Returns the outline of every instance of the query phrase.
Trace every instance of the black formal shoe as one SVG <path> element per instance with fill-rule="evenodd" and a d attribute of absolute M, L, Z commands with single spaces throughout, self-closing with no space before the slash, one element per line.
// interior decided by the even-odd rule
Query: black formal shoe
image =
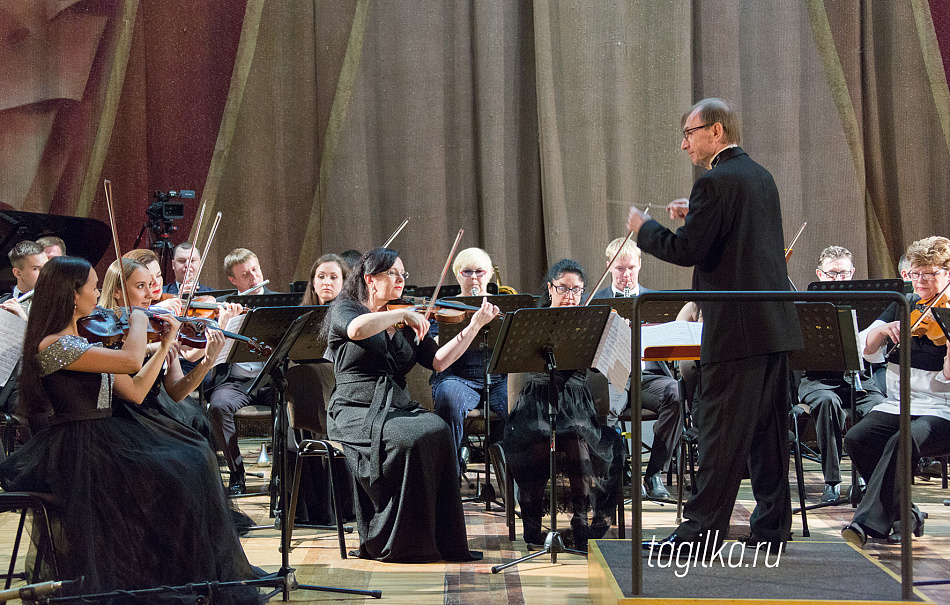
<path fill-rule="evenodd" d="M 824 491 L 820 499 L 820 503 L 825 504 L 830 504 L 837 503 L 840 499 L 840 485 L 836 484 L 835 485 L 825 484 Z"/>
<path fill-rule="evenodd" d="M 761 548 L 767 552 L 774 553 L 785 552 L 787 547 L 787 540 L 775 539 L 763 539 L 758 537 L 753 534 L 739 538 L 738 541 L 744 543 L 749 548 L 756 549 Z"/>
<path fill-rule="evenodd" d="M 603 538 L 610 529 L 612 524 L 608 518 L 595 516 L 589 528 L 589 534 L 590 538 L 595 540 Z"/>
<path fill-rule="evenodd" d="M 859 548 L 863 548 L 867 541 L 867 534 L 864 528 L 859 523 L 852 523 L 841 530 L 842 538 L 847 542 Z"/>
<path fill-rule="evenodd" d="M 228 492 L 231 495 L 237 495 L 244 494 L 247 492 L 244 472 L 234 472 L 230 473 Z"/>
<path fill-rule="evenodd" d="M 644 485 L 647 498 L 655 500 L 660 499 L 670 499 L 671 497 L 669 492 L 663 484 L 660 473 L 656 473 L 651 475 L 644 477 Z"/>

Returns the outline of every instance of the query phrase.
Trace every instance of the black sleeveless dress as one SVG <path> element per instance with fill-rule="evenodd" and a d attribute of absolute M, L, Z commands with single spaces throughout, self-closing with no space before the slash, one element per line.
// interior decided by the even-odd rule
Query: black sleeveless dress
<path fill-rule="evenodd" d="M 42 384 L 53 410 L 49 428 L 40 432 L 0 465 L 0 485 L 6 490 L 52 493 L 61 503 L 51 513 L 60 579 L 85 578 L 81 587 L 71 592 L 85 594 L 115 590 L 176 586 L 192 582 L 230 581 L 256 578 L 238 539 L 213 455 L 200 438 L 184 439 L 121 416 L 113 416 L 111 407 L 112 375 L 63 370 L 92 345 L 78 336 L 65 336 L 37 354 L 43 374 Z M 262 599 L 257 589 L 242 587 L 215 596 L 218 601 L 234 603 L 258 603 Z M 46 556 L 33 561 L 31 582 L 52 579 L 51 560 Z M 194 602 L 194 596 L 150 596 L 149 602 Z M 31 549 L 34 556 L 43 549 Z"/>

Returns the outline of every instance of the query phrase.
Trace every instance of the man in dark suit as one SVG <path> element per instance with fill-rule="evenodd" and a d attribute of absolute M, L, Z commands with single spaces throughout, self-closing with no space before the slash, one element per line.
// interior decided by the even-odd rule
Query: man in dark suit
<path fill-rule="evenodd" d="M 266 386 L 249 395 L 245 391 L 263 367 L 263 362 L 248 362 L 222 365 L 218 367 L 209 399 L 209 416 L 217 444 L 221 448 L 230 471 L 229 490 L 231 494 L 246 493 L 245 470 L 237 438 L 234 414 L 240 409 L 249 405 L 270 405 L 271 387 Z M 238 248 L 229 252 L 224 261 L 224 270 L 230 282 L 240 291 L 245 291 L 264 282 L 258 257 L 248 249 Z M 262 286 L 252 294 L 271 294 L 275 293 Z"/>
<path fill-rule="evenodd" d="M 184 242 L 175 247 L 172 261 L 172 265 L 175 276 L 175 280 L 167 284 L 163 288 L 163 292 L 173 294 L 181 294 L 183 284 L 190 284 L 197 272 L 200 261 L 200 250 L 188 243 Z M 199 283 L 196 292 L 198 293 L 212 291 L 212 288 Z"/>
<path fill-rule="evenodd" d="M 668 464 L 682 433 L 681 403 L 678 384 L 666 364 L 654 361 L 644 362 L 641 375 L 642 385 L 642 407 L 658 414 L 654 427 L 654 439 L 650 457 L 643 479 L 643 493 L 650 499 L 667 499 L 671 497 L 662 480 L 662 472 Z M 610 262 L 611 284 L 595 293 L 595 298 L 634 297 L 653 290 L 641 287 L 638 280 L 641 266 L 641 251 L 632 240 L 624 242 L 625 238 L 616 238 L 605 249 L 606 263 Z M 629 380 L 625 391 L 617 391 L 612 385 L 608 387 L 610 403 L 607 421 L 609 427 L 616 427 L 623 412 L 627 408 Z"/>
<path fill-rule="evenodd" d="M 692 411 L 698 434 L 699 459 L 696 492 L 685 505 L 685 521 L 663 542 L 717 544 L 725 538 L 741 481 L 748 466 L 756 507 L 751 516 L 752 535 L 746 539 L 749 545 L 765 542 L 782 548 L 790 535 L 791 508 L 788 472 L 789 365 L 788 352 L 803 347 L 797 314 L 792 303 L 700 302 L 704 322 L 699 392 Z M 740 147 L 739 118 L 724 100 L 705 98 L 684 114 L 682 147 L 694 164 L 709 169 L 695 181 L 689 200 L 676 200 L 668 206 L 672 218 L 685 218 L 685 224 L 674 233 L 634 207 L 629 210 L 628 226 L 636 235 L 640 248 L 660 259 L 683 266 L 694 266 L 693 289 L 698 291 L 789 290 L 779 194 L 770 172 L 756 163 Z"/>
<path fill-rule="evenodd" d="M 837 503 L 840 497 L 840 461 L 847 414 L 850 404 L 853 376 L 823 372 L 805 372 L 798 386 L 799 403 L 792 409 L 796 416 L 806 414 L 814 418 L 825 486 L 821 503 Z M 855 271 L 851 252 L 840 246 L 829 246 L 823 250 L 819 256 L 816 273 L 819 281 L 850 281 Z M 885 399 L 869 375 L 860 376 L 855 388 L 855 403 L 859 413 L 864 415 Z"/>

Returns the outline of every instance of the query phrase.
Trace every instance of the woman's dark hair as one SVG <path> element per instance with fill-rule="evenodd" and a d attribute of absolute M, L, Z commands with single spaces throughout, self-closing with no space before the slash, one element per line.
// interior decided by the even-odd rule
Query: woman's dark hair
<path fill-rule="evenodd" d="M 22 370 L 19 379 L 20 384 L 18 411 L 25 416 L 34 418 L 49 416 L 50 404 L 40 383 L 40 367 L 37 358 L 40 343 L 46 336 L 62 331 L 70 324 L 75 308 L 75 294 L 81 290 L 89 278 L 91 266 L 85 259 L 67 256 L 53 257 L 41 270 L 36 285 L 23 345 Z"/>
<path fill-rule="evenodd" d="M 333 304 L 346 300 L 350 301 L 367 310 L 365 303 L 369 297 L 369 292 L 364 276 L 382 273 L 392 268 L 399 254 L 395 249 L 379 247 L 365 253 L 360 259 L 356 266 L 346 279 L 340 292 Z M 321 332 L 325 338 L 329 335 L 329 326 L 332 314 L 332 309 L 326 316 Z"/>
<path fill-rule="evenodd" d="M 585 285 L 587 280 L 583 269 L 578 262 L 570 259 L 562 259 L 549 268 L 541 285 L 541 291 L 538 307 L 550 307 L 552 302 L 547 285 L 560 278 L 563 274 L 568 273 L 576 274 Z"/>
<path fill-rule="evenodd" d="M 308 281 L 301 303 L 302 306 L 321 305 L 319 298 L 314 288 L 313 283 L 318 267 L 324 263 L 329 262 L 335 263 L 340 267 L 341 275 L 341 279 L 345 282 L 350 272 L 350 267 L 341 257 L 335 254 L 325 254 L 318 258 L 311 268 Z"/>

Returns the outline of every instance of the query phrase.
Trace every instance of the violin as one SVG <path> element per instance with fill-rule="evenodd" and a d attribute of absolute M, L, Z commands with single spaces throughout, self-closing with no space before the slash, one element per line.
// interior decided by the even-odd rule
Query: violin
<path fill-rule="evenodd" d="M 91 343 L 102 343 L 105 347 L 110 347 L 122 342 L 130 329 L 127 314 L 119 315 L 116 311 L 99 306 L 97 306 L 91 314 L 77 320 L 77 327 L 79 334 Z M 167 324 L 156 318 L 156 313 L 143 310 L 149 318 L 147 330 L 147 342 L 160 342 L 167 329 Z"/>
<path fill-rule="evenodd" d="M 440 323 L 459 323 L 471 317 L 474 312 L 478 311 L 479 307 L 442 299 L 436 299 L 433 305 L 436 321 Z M 387 306 L 387 310 L 391 310 L 412 308 L 419 312 L 424 312 L 433 301 L 429 299 L 420 297 L 404 297 L 390 302 Z M 504 320 L 504 313 L 499 313 L 498 317 Z"/>
<path fill-rule="evenodd" d="M 221 303 L 217 303 L 214 297 L 205 295 L 198 295 L 193 297 L 190 304 L 184 312 L 184 317 L 193 317 L 206 318 L 216 320 L 218 319 L 218 314 L 221 308 Z M 158 302 L 163 302 L 170 299 L 180 298 L 177 294 L 163 293 Z"/>
<path fill-rule="evenodd" d="M 950 300 L 945 290 L 928 301 L 918 301 L 911 313 L 911 330 L 912 336 L 925 336 L 937 346 L 947 345 L 948 340 L 946 335 L 930 311 L 932 307 L 945 308 L 950 307 Z"/>

